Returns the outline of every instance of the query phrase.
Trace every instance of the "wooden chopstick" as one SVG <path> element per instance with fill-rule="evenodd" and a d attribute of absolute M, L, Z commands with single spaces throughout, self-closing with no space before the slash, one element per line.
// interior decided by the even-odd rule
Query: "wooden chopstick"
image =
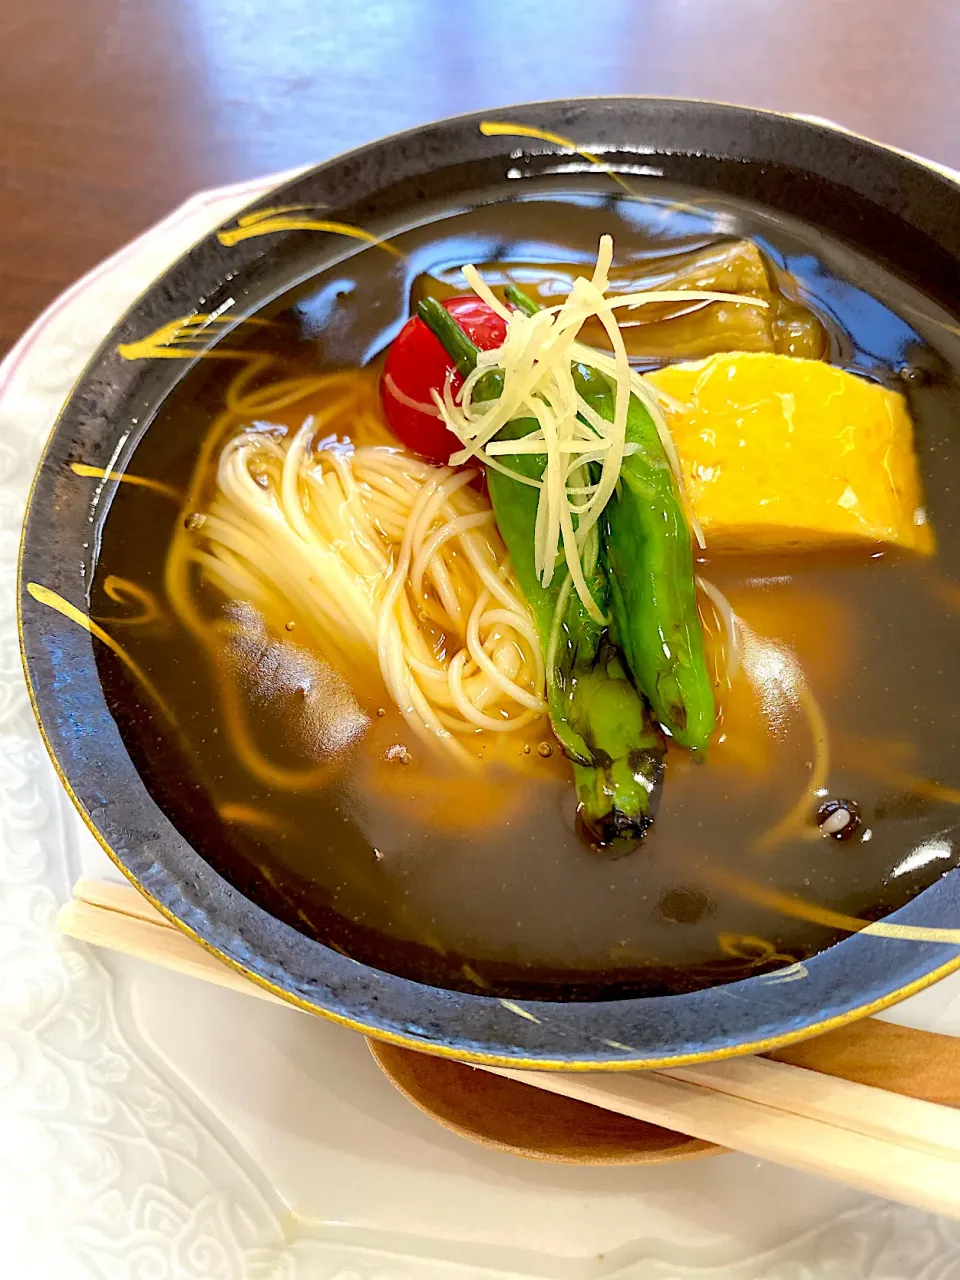
<path fill-rule="evenodd" d="M 149 961 L 162 967 L 250 995 L 291 1007 L 288 1003 L 248 979 L 225 964 L 171 924 L 136 890 L 131 886 L 84 877 L 74 887 L 75 898 L 60 908 L 57 919 L 59 931 L 73 938 Z"/>
<path fill-rule="evenodd" d="M 73 887 L 73 900 L 99 908 L 103 908 L 168 928 L 174 932 L 179 932 L 151 903 L 146 897 L 127 882 L 117 882 L 83 876 L 76 881 Z"/>
<path fill-rule="evenodd" d="M 632 1073 L 535 1072 L 491 1067 L 480 1068 L 517 1081 L 822 1176 L 932 1212 L 960 1218 L 960 1110 L 780 1062 L 746 1056 L 708 1063 Z M 74 900 L 61 908 L 58 920 L 63 933 L 278 1003 L 282 1001 L 229 968 L 164 919 L 133 887 L 84 877 L 75 887 Z"/>
<path fill-rule="evenodd" d="M 764 1106 L 783 1109 L 787 1098 L 788 1109 L 804 1117 L 866 1136 L 879 1138 L 939 1156 L 946 1151 L 960 1154 L 960 1111 L 887 1091 L 752 1055 L 662 1070 L 658 1073 L 680 1082 L 702 1086 Z"/>
<path fill-rule="evenodd" d="M 697 1066 L 698 1081 L 676 1079 L 665 1070 L 599 1076 L 578 1073 L 528 1072 L 497 1068 L 482 1068 L 528 1084 L 806 1172 L 837 1180 L 865 1191 L 936 1213 L 960 1218 L 960 1150 L 947 1139 L 941 1145 L 904 1139 L 899 1119 L 884 1132 L 883 1116 L 895 1108 L 894 1100 L 931 1110 L 923 1129 L 943 1118 L 957 1119 L 952 1109 L 844 1081 L 838 1083 L 873 1096 L 868 1103 L 878 1109 L 867 1133 L 807 1116 L 792 1088 L 805 1069 L 778 1063 L 762 1064 L 781 1071 L 777 1104 L 760 1104 L 749 1096 L 738 1096 L 713 1089 L 711 1068 L 719 1063 Z M 807 1071 L 828 1090 L 836 1081 Z"/>

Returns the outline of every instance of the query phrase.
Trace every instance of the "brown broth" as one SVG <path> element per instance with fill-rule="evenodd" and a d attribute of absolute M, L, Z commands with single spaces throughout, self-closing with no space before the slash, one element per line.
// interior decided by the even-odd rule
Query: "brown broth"
<path fill-rule="evenodd" d="M 656 828 L 639 850 L 615 862 L 587 851 L 574 832 L 574 790 L 558 753 L 542 758 L 535 735 L 516 742 L 518 765 L 478 784 L 438 773 L 413 751 L 411 763 L 383 762 L 385 747 L 410 737 L 388 707 L 326 785 L 303 792 L 267 787 L 250 776 L 232 751 L 208 655 L 174 621 L 164 594 L 164 558 L 180 509 L 160 494 L 119 484 L 102 529 L 90 612 L 128 651 L 175 710 L 181 733 L 170 731 L 113 653 L 97 651 L 103 690 L 146 785 L 185 836 L 228 879 L 291 925 L 369 964 L 440 986 L 526 997 L 591 998 L 688 990 L 791 964 L 843 935 L 749 901 L 717 879 L 725 871 L 867 920 L 885 915 L 956 864 L 957 806 L 913 777 L 960 786 L 960 671 L 955 658 L 960 618 L 960 518 L 950 482 L 960 469 L 955 421 L 960 413 L 960 339 L 937 322 L 935 305 L 880 266 L 813 229 L 742 205 L 691 206 L 684 191 L 660 202 L 600 197 L 586 189 L 486 204 L 396 237 L 406 262 L 367 250 L 308 282 L 262 313 L 275 322 L 243 341 L 276 357 L 284 375 L 371 362 L 406 319 L 412 285 L 423 272 L 449 280 L 462 261 L 524 263 L 525 279 L 536 281 L 536 263 L 589 263 L 601 232 L 614 234 L 618 262 L 704 248 L 723 236 L 752 237 L 821 320 L 832 362 L 907 392 L 939 554 L 930 561 L 852 555 L 717 559 L 708 573 L 754 630 L 789 647 L 800 662 L 830 727 L 829 795 L 858 800 L 870 840 L 791 839 L 767 855 L 754 851 L 755 839 L 796 802 L 810 773 L 811 749 L 807 724 L 791 710 L 780 726 L 766 726 L 743 681 L 725 701 L 723 741 L 700 766 L 672 751 Z M 234 362 L 200 360 L 162 406 L 129 462 L 131 471 L 185 491 L 205 436 L 221 409 Z M 261 691 L 244 708 L 262 752 L 293 767 L 311 763 L 295 746 L 297 706 L 288 690 Z M 140 626 L 106 589 L 110 575 L 128 579 L 157 597 L 162 617 Z M 311 409 L 302 402 L 282 417 L 293 425 Z"/>

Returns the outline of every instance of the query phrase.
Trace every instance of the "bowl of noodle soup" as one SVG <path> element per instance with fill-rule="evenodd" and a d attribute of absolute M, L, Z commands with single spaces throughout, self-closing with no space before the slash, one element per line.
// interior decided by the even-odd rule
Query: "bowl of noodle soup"
<path fill-rule="evenodd" d="M 960 191 L 950 176 L 886 148 L 810 121 L 717 104 L 625 98 L 535 104 L 453 119 L 385 139 L 292 179 L 198 244 L 143 295 L 104 343 L 66 403 L 38 470 L 25 528 L 20 577 L 21 640 L 31 696 L 58 774 L 105 850 L 164 914 L 236 968 L 284 998 L 383 1040 L 464 1060 L 608 1070 L 758 1051 L 882 1008 L 960 965 L 956 865 L 960 523 L 950 491 L 960 451 Z"/>

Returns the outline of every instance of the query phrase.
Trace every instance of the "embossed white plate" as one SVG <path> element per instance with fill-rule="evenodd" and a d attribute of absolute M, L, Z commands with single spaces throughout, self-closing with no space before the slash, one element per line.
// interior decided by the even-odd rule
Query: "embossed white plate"
<path fill-rule="evenodd" d="M 275 178 L 199 195 L 70 289 L 35 323 L 0 368 L 0 1277 L 22 1280 L 475 1280 L 525 1276 L 555 1280 L 906 1280 L 951 1280 L 960 1275 L 960 1227 L 736 1155 L 660 1168 L 581 1168 L 541 1165 L 475 1147 L 433 1124 L 394 1092 L 373 1064 L 360 1037 L 324 1021 L 64 941 L 55 932 L 55 911 L 79 873 L 119 877 L 72 809 L 40 744 L 20 668 L 15 619 L 15 562 L 24 504 L 41 447 L 74 380 L 106 332 L 147 283 L 202 234 L 279 180 Z M 887 1015 L 908 1024 L 960 1034 L 960 974 Z"/>

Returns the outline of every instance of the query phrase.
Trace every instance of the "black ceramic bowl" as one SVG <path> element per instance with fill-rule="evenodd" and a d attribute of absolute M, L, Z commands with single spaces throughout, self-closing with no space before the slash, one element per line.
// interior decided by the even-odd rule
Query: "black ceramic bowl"
<path fill-rule="evenodd" d="M 23 655 L 37 715 L 64 784 L 105 850 L 164 913 L 223 959 L 280 996 L 371 1035 L 458 1058 L 546 1067 L 600 1068 L 645 1066 L 757 1051 L 883 1008 L 960 965 L 956 945 L 855 935 L 808 960 L 804 980 L 784 983 L 762 976 L 686 995 L 593 1002 L 527 1002 L 524 1009 L 498 999 L 437 989 L 359 965 L 278 921 L 219 876 L 182 837 L 151 797 L 135 770 L 100 689 L 91 635 L 28 594 L 27 583 L 42 583 L 86 613 L 95 550 L 87 490 L 70 475 L 72 459 L 107 467 L 124 433 L 141 431 L 184 369 L 181 360 L 125 361 L 116 348 L 198 308 L 210 312 L 236 298 L 231 315 L 248 314 L 343 252 L 343 241 L 324 233 L 295 231 L 224 246 L 212 234 L 166 272 L 131 309 L 91 362 L 59 418 L 36 478 L 25 530 L 20 587 Z M 390 233 L 426 202 L 455 203 L 461 193 L 497 186 L 517 163 L 517 139 L 481 134 L 480 118 L 514 120 L 565 135 L 613 165 L 700 188 L 704 194 L 747 198 L 820 227 L 884 262 L 956 313 L 960 308 L 960 187 L 922 163 L 857 137 L 796 118 L 701 102 L 623 98 L 543 103 L 454 119 L 392 137 L 321 165 L 267 196 L 264 205 L 320 204 L 326 217 Z M 960 922 L 960 876 L 954 871 L 891 917 L 898 923 L 946 929 Z M 553 143 L 524 139 L 524 171 L 541 175 L 577 159 Z"/>

